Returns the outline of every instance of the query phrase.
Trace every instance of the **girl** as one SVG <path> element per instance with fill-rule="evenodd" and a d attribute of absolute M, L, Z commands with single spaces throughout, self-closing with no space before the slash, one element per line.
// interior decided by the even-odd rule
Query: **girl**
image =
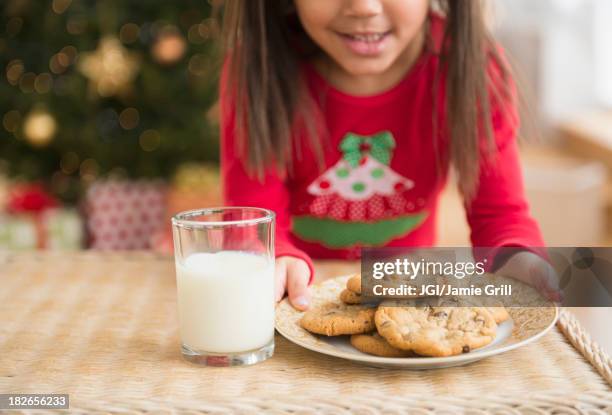
<path fill-rule="evenodd" d="M 435 243 L 437 202 L 451 165 L 458 171 L 473 246 L 496 248 L 506 246 L 523 247 L 509 258 L 495 255 L 496 249 L 485 250 L 489 268 L 530 282 L 554 297 L 556 292 L 550 266 L 530 248 L 544 246 L 537 223 L 530 217 L 522 185 L 515 137 L 518 124 L 513 85 L 506 65 L 485 28 L 480 1 L 470 0 L 307 0 L 226 0 L 224 14 L 226 58 L 221 81 L 222 141 L 221 160 L 226 202 L 232 205 L 248 205 L 269 208 L 277 213 L 276 253 L 277 259 L 277 301 L 287 291 L 291 302 L 297 309 L 307 309 L 309 300 L 307 286 L 314 276 L 311 257 L 355 259 L 363 246 L 431 246 Z"/>

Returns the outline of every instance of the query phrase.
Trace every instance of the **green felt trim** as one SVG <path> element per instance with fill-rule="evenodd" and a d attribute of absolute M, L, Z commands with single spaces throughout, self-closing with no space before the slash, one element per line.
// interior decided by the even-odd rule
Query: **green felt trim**
<path fill-rule="evenodd" d="M 355 168 L 359 165 L 359 161 L 364 155 L 361 150 L 361 144 L 368 144 L 371 146 L 369 152 L 371 156 L 382 164 L 389 165 L 395 145 L 395 141 L 391 132 L 387 131 L 383 131 L 371 136 L 364 136 L 351 133 L 346 134 L 342 140 L 339 147 L 343 154 L 343 157 L 351 167 Z"/>
<path fill-rule="evenodd" d="M 429 214 L 426 210 L 417 213 L 373 222 L 347 222 L 326 218 L 319 218 L 312 216 L 299 216 L 293 218 L 293 234 L 308 242 L 316 242 L 331 248 L 345 248 L 357 245 L 382 246 L 394 238 L 404 235 L 421 224 Z"/>

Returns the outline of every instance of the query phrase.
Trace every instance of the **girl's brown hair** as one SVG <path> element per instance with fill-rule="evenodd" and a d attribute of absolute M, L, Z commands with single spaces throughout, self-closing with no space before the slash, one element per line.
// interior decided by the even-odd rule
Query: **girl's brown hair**
<path fill-rule="evenodd" d="M 322 144 L 313 127 L 313 103 L 300 76 L 300 62 L 308 48 L 296 43 L 296 39 L 306 36 L 292 9 L 292 0 L 225 0 L 223 10 L 224 45 L 229 66 L 225 82 L 235 103 L 236 131 L 240 151 L 250 171 L 261 177 L 265 168 L 273 164 L 281 171 L 291 171 L 294 149 L 299 155 L 299 141 L 292 138 L 297 123 L 307 128 L 307 135 L 322 164 Z M 486 135 L 489 150 L 493 149 L 493 132 L 491 120 L 490 89 L 497 99 L 510 97 L 508 69 L 497 53 L 484 21 L 483 6 L 480 0 L 436 0 L 436 9 L 446 17 L 446 27 L 440 55 L 440 62 L 436 85 L 432 92 L 435 96 L 441 79 L 445 81 L 446 132 L 450 139 L 450 160 L 459 174 L 461 191 L 468 200 L 473 197 L 477 188 L 481 153 L 480 136 Z M 501 82 L 492 83 L 487 61 L 492 58 L 496 62 Z M 433 114 L 434 131 L 438 131 L 438 116 Z M 495 85 L 502 85 L 501 89 L 490 88 Z"/>

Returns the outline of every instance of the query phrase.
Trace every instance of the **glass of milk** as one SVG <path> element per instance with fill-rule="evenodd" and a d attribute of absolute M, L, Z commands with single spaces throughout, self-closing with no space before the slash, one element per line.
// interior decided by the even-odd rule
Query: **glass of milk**
<path fill-rule="evenodd" d="M 212 366 L 237 366 L 254 364 L 272 356 L 274 348 L 274 231 L 275 213 L 265 209 L 246 207 L 222 207 L 181 212 L 172 218 L 181 344 L 183 356 L 193 363 Z"/>

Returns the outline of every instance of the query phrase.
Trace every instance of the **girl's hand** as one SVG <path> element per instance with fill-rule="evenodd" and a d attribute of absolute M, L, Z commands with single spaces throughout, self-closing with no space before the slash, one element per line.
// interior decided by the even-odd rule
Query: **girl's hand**
<path fill-rule="evenodd" d="M 559 279 L 557 274 L 553 267 L 546 261 L 539 256 L 529 251 L 520 251 L 509 258 L 507 262 L 494 273 L 498 274 L 508 276 L 526 283 L 534 287 L 543 295 L 547 298 L 552 301 L 558 302 L 562 301 L 562 293 L 559 287 Z"/>
<path fill-rule="evenodd" d="M 301 311 L 307 309 L 310 301 L 309 294 L 308 283 L 310 279 L 310 270 L 306 262 L 298 258 L 287 256 L 276 258 L 275 282 L 276 290 L 276 300 L 278 303 L 283 297 L 286 290 L 288 293 L 289 299 L 293 307 Z"/>

